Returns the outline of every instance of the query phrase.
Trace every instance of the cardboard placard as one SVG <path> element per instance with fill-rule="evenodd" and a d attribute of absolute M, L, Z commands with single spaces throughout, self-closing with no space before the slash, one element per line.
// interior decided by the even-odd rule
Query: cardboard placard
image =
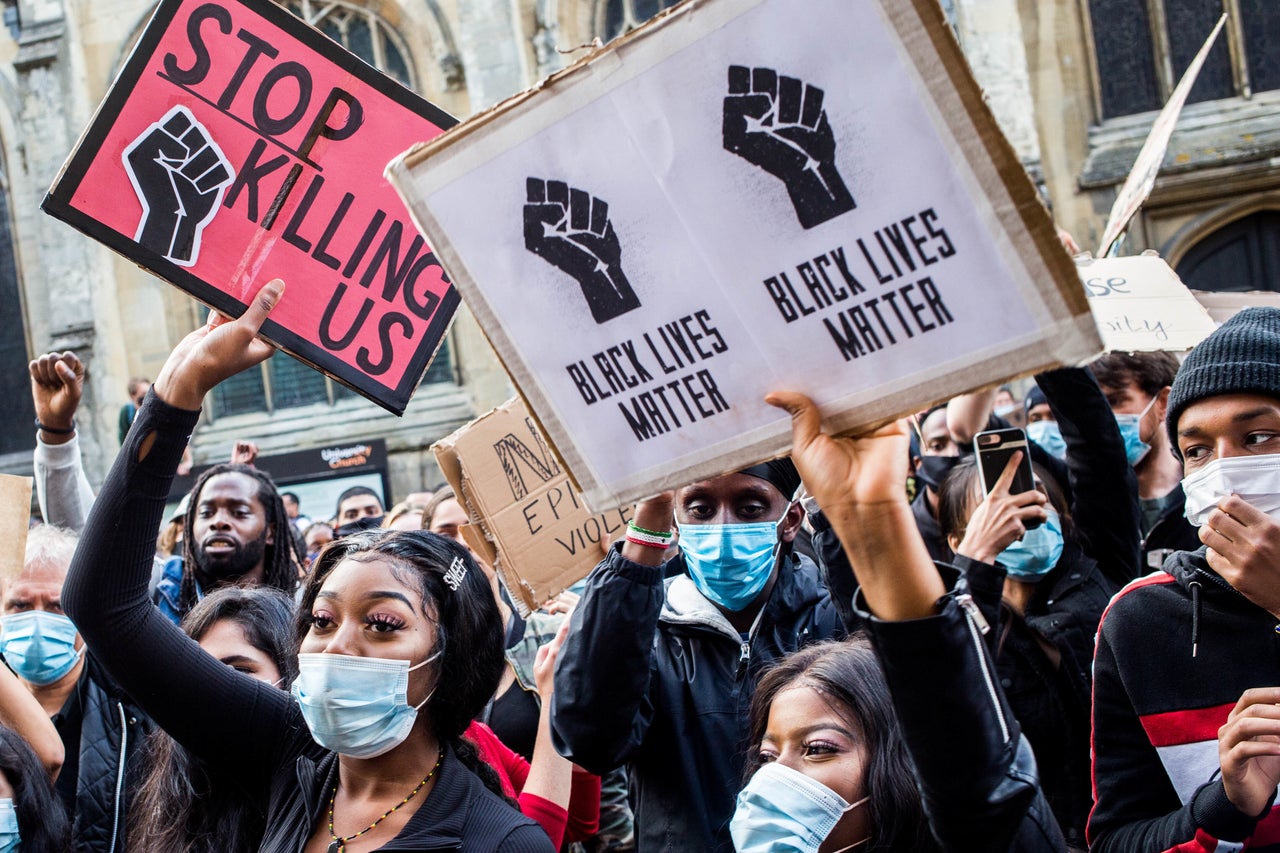
<path fill-rule="evenodd" d="M 1102 348 L 1072 264 L 1022 167 L 995 122 L 935 1 L 805 0 L 803 15 L 788 0 L 706 0 L 683 4 L 549 79 L 393 162 L 388 171 L 593 509 L 615 506 L 788 452 L 791 433 L 788 417 L 762 402 L 770 389 L 794 389 L 815 398 L 835 431 L 863 430 L 962 391 L 1096 355 Z"/>
<path fill-rule="evenodd" d="M 593 515 L 586 507 L 518 397 L 487 413 L 432 445 L 438 464 L 473 521 L 461 530 L 471 549 L 497 568 L 518 607 L 525 615 L 588 574 L 602 558 L 604 546 L 623 534 L 633 512 L 631 507 Z"/>
<path fill-rule="evenodd" d="M 0 474 L 0 579 L 13 577 L 22 571 L 25 561 L 25 550 L 31 515 L 31 504 L 33 481 L 31 477 Z"/>
<path fill-rule="evenodd" d="M 43 203 L 44 209 L 223 313 L 238 317 L 260 284 L 279 276 L 289 288 L 263 329 L 263 337 L 399 415 L 442 340 L 460 298 L 381 173 L 385 162 L 409 145 L 435 137 L 456 120 L 371 67 L 271 0 L 163 0 Z"/>
<path fill-rule="evenodd" d="M 1164 260 L 1152 251 L 1138 256 L 1096 259 L 1082 258 L 1077 261 L 1080 275 L 1104 344 L 1109 351 L 1136 352 L 1164 351 L 1177 352 L 1188 351 L 1217 328 L 1214 320 Z"/>

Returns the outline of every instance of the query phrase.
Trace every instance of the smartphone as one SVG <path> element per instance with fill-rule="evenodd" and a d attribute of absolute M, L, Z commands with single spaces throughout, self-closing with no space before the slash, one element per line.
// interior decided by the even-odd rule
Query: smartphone
<path fill-rule="evenodd" d="M 1008 428 L 981 432 L 974 437 L 974 447 L 977 464 L 981 472 L 985 495 L 990 493 L 1002 475 L 1011 457 L 1020 450 L 1022 455 L 1009 490 L 1015 494 L 1035 489 L 1035 483 L 1029 450 L 1029 444 L 1025 431 L 1019 428 Z M 1038 525 L 1032 524 L 1027 527 L 1033 527 Z"/>

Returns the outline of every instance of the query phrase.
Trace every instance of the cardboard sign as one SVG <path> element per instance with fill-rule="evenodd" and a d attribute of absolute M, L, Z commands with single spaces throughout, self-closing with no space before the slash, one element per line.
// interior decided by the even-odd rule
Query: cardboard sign
<path fill-rule="evenodd" d="M 0 578 L 10 578 L 21 572 L 25 562 L 25 550 L 31 515 L 31 500 L 34 480 L 30 477 L 0 474 Z"/>
<path fill-rule="evenodd" d="M 461 530 L 474 551 L 497 568 L 517 605 L 524 615 L 589 573 L 603 557 L 604 546 L 623 534 L 633 512 L 631 507 L 594 514 L 588 510 L 518 397 L 487 413 L 433 445 L 438 464 L 474 522 Z"/>
<path fill-rule="evenodd" d="M 803 14 L 788 0 L 708 0 L 678 7 L 554 77 L 390 164 L 390 174 L 592 507 L 610 507 L 788 452 L 790 419 L 761 399 L 772 389 L 793 389 L 814 397 L 836 431 L 860 430 L 966 390 L 1094 355 L 1102 349 L 1070 259 L 1013 151 L 1000 133 L 934 0 L 805 0 Z"/>
<path fill-rule="evenodd" d="M 1179 352 L 1191 349 L 1216 328 L 1215 322 L 1165 261 L 1152 251 L 1139 256 L 1077 260 L 1079 272 L 1104 344 L 1109 351 L 1136 352 L 1164 351 Z"/>
<path fill-rule="evenodd" d="M 454 119 L 369 66 L 270 0 L 164 0 L 45 200 L 43 208 L 226 315 L 240 316 L 250 295 L 265 281 L 282 277 L 289 289 L 263 329 L 263 337 L 400 415 L 442 339 L 459 300 L 446 275 L 382 175 L 384 163 L 407 146 L 439 135 Z"/>

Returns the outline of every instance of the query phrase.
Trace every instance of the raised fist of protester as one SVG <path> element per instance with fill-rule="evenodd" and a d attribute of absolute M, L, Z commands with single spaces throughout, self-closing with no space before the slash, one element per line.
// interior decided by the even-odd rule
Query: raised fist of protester
<path fill-rule="evenodd" d="M 1230 713 L 1227 721 L 1218 731 L 1218 747 L 1222 781 L 1228 798 L 1239 812 L 1257 818 L 1267 809 L 1280 783 L 1280 687 L 1247 689 Z"/>
<path fill-rule="evenodd" d="M 73 419 L 81 400 L 85 370 L 84 365 L 73 352 L 45 354 L 29 363 L 32 394 L 36 416 L 41 424 L 58 430 L 70 430 L 73 426 Z M 47 435 L 47 438 L 69 439 L 70 435 L 60 436 Z"/>
<path fill-rule="evenodd" d="M 1209 566 L 1233 587 L 1254 603 L 1280 618 L 1280 523 L 1236 495 L 1230 495 L 1219 502 L 1199 531 L 1199 538 L 1208 548 L 1206 556 Z"/>
<path fill-rule="evenodd" d="M 238 440 L 234 443 L 230 459 L 230 463 L 235 464 L 241 464 L 249 466 L 253 465 L 259 453 L 259 448 L 254 442 L 245 440 Z"/>
<path fill-rule="evenodd" d="M 974 510 L 965 529 L 963 538 L 955 548 L 956 553 L 984 563 L 994 563 L 998 555 L 1025 534 L 1028 522 L 1044 522 L 1047 518 L 1045 507 L 1047 499 L 1043 493 L 1035 489 L 1014 494 L 1009 491 L 1023 453 L 1017 451 L 1011 456 L 995 486 Z"/>
<path fill-rule="evenodd" d="M 534 666 L 535 685 L 543 707 L 547 707 L 552 697 L 554 690 L 554 673 L 557 660 L 570 628 L 570 621 L 567 614 L 552 640 L 539 648 L 536 654 Z"/>
<path fill-rule="evenodd" d="M 823 107 L 824 90 L 792 77 L 780 76 L 773 69 L 730 66 L 728 74 L 728 93 L 723 102 L 723 147 L 783 181 L 802 226 L 807 229 L 853 209 L 856 205 L 835 165 L 836 140 Z"/>
<path fill-rule="evenodd" d="M 172 352 L 153 384 L 153 390 L 161 399 L 175 407 L 192 411 L 199 409 L 206 394 L 220 382 L 267 359 L 276 350 L 273 346 L 257 337 L 260 328 L 274 307 L 279 303 L 285 288 L 283 280 L 275 279 L 262 286 L 249 302 L 246 310 L 240 318 L 233 320 L 211 311 L 208 323 L 187 335 Z"/>
<path fill-rule="evenodd" d="M 578 282 L 596 323 L 603 323 L 638 307 L 640 303 L 621 267 L 621 246 L 608 214 L 608 203 L 582 190 L 571 188 L 564 182 L 529 178 L 527 182 L 527 203 L 523 211 L 525 245 L 528 250 L 574 278 Z"/>
<path fill-rule="evenodd" d="M 231 168 L 204 129 L 184 107 L 170 112 L 161 126 L 153 127 L 126 150 L 126 163 L 146 209 L 135 238 L 143 246 L 183 266 L 195 264 L 200 233 L 215 212 L 222 191 L 233 179 Z"/>

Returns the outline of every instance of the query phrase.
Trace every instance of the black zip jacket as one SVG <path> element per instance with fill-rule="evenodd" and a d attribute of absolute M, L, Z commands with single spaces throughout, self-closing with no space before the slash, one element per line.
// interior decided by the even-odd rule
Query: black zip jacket
<path fill-rule="evenodd" d="M 232 776 L 265 805 L 267 830 L 260 850 L 272 853 L 297 853 L 320 824 L 336 780 L 337 756 L 313 742 L 296 702 L 286 693 L 229 668 L 202 650 L 156 609 L 147 596 L 155 536 L 175 469 L 199 414 L 170 407 L 152 393 L 145 400 L 92 510 L 64 586 L 62 603 L 91 651 L 110 674 L 147 711 L 155 722 L 209 767 L 212 774 Z M 399 835 L 383 850 L 458 850 L 479 853 L 548 853 L 552 848 L 545 832 L 485 787 L 447 748 L 433 789 Z M 156 436 L 144 460 L 137 461 L 145 438 Z"/>
<path fill-rule="evenodd" d="M 552 726 L 557 749 L 575 763 L 597 774 L 628 763 L 638 853 L 661 851 L 734 851 L 728 827 L 743 780 L 749 705 L 760 670 L 810 642 L 844 636 L 840 621 L 812 562 L 793 553 L 785 560 L 753 634 L 746 642 L 683 572 L 663 582 L 663 568 L 645 566 L 624 559 L 616 546 L 592 573 L 572 618 L 571 639 L 562 651 L 556 668 Z"/>
<path fill-rule="evenodd" d="M 1201 545 L 1198 535 L 1198 529 L 1190 524 L 1185 517 L 1185 495 L 1180 483 L 1168 496 L 1168 502 L 1142 543 L 1142 558 L 1147 571 L 1159 571 L 1164 565 L 1165 561 L 1177 551 L 1196 551 Z"/>
<path fill-rule="evenodd" d="M 1066 850 L 1063 837 L 1037 783 L 1036 760 L 1005 700 L 982 636 L 989 626 L 962 582 L 940 602 L 937 616 L 897 622 L 880 621 L 864 610 L 859 613 L 876 649 L 912 761 L 931 830 L 944 850 L 970 853 L 1044 853 Z"/>
<path fill-rule="evenodd" d="M 1227 798 L 1220 777 L 1216 733 L 1247 688 L 1280 686 L 1280 630 L 1276 618 L 1241 595 L 1207 565 L 1204 549 L 1174 554 L 1164 570 L 1132 582 L 1111 601 L 1101 623 L 1094 667 L 1093 729 L 1095 806 L 1088 823 L 1091 851 L 1208 851 L 1225 848 L 1216 842 L 1245 842 L 1249 850 L 1280 850 L 1280 812 L 1269 809 L 1262 819 L 1240 813 Z"/>

